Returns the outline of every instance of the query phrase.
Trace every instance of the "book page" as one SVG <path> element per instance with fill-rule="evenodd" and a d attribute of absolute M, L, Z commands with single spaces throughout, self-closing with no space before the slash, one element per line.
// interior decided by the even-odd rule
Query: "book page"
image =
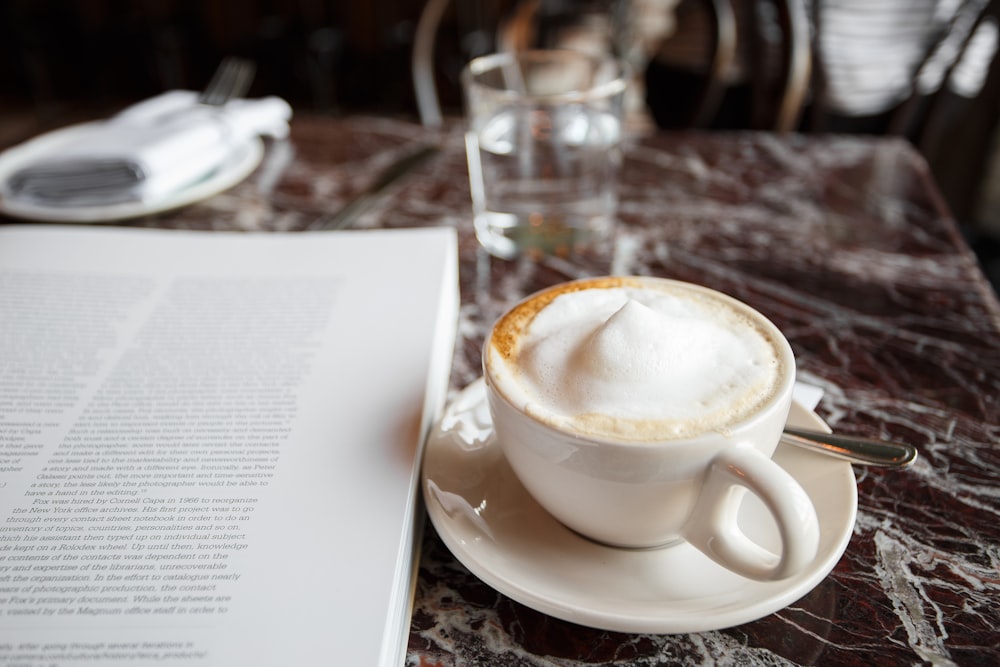
<path fill-rule="evenodd" d="M 409 616 L 419 444 L 446 386 L 457 308 L 454 234 L 450 230 L 264 235 L 10 227 L 0 234 L 0 665 L 147 664 L 267 665 L 282 664 L 398 664 Z"/>

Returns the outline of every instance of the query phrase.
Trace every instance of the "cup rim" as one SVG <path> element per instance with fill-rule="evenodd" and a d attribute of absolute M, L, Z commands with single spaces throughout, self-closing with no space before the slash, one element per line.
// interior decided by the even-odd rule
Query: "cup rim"
<path fill-rule="evenodd" d="M 594 54 L 579 50 L 567 49 L 528 49 L 516 51 L 500 51 L 476 57 L 469 61 L 463 68 L 460 77 L 464 88 L 467 92 L 474 84 L 473 77 L 495 67 L 501 62 L 519 59 L 561 58 L 585 59 L 595 63 L 614 62 L 617 68 L 617 74 L 614 78 L 585 90 L 548 94 L 526 94 L 513 90 L 476 83 L 478 87 L 488 90 L 490 94 L 508 101 L 527 100 L 534 104 L 578 103 L 590 100 L 607 98 L 621 93 L 626 89 L 630 73 L 629 66 L 625 60 L 608 54 Z"/>
<path fill-rule="evenodd" d="M 682 280 L 652 276 L 608 276 L 584 278 L 568 281 L 537 290 L 506 309 L 490 328 L 481 350 L 482 375 L 488 394 L 501 399 L 509 408 L 544 430 L 584 443 L 629 448 L 689 443 L 722 436 L 728 438 L 766 419 L 775 411 L 790 405 L 796 377 L 796 366 L 794 353 L 788 340 L 780 329 L 770 319 L 748 304 L 725 293 L 703 285 Z M 760 405 L 756 411 L 735 422 L 724 431 L 716 429 L 706 430 L 690 437 L 647 439 L 614 438 L 557 427 L 518 406 L 497 385 L 489 370 L 488 358 L 496 325 L 509 313 L 520 305 L 548 292 L 570 285 L 599 281 L 604 279 L 647 281 L 676 284 L 695 290 L 709 293 L 748 313 L 769 332 L 776 343 L 776 348 L 785 368 L 790 370 L 781 377 L 778 387 L 768 401 Z"/>

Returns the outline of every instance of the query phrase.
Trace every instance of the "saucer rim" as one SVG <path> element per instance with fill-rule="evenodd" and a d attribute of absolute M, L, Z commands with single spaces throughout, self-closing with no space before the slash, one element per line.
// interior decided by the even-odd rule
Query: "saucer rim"
<path fill-rule="evenodd" d="M 79 223 L 89 224 L 118 222 L 171 211 L 200 202 L 235 186 L 247 178 L 262 162 L 265 151 L 264 141 L 259 137 L 253 138 L 235 148 L 219 167 L 202 179 L 152 202 L 130 202 L 62 207 L 16 201 L 0 196 L 0 213 L 14 218 L 36 222 Z M 59 143 L 71 139 L 74 134 L 101 121 L 91 121 L 60 128 L 37 136 L 0 154 L 0 181 L 26 160 L 39 153 L 57 148 Z"/>
<path fill-rule="evenodd" d="M 731 592 L 749 590 L 747 604 L 727 606 L 726 611 L 715 613 L 692 613 L 689 600 L 665 600 L 661 613 L 637 615 L 603 607 L 599 599 L 586 606 L 572 603 L 516 585 L 516 578 L 476 556 L 475 549 L 466 545 L 482 540 L 468 528 L 462 530 L 461 522 L 452 519 L 430 491 L 428 472 L 434 459 L 453 437 L 442 429 L 442 419 L 456 412 L 467 413 L 486 400 L 482 377 L 478 378 L 454 395 L 429 435 L 421 471 L 421 487 L 428 516 L 441 539 L 458 561 L 482 581 L 507 597 L 536 611 L 570 622 L 602 630 L 633 633 L 672 634 L 718 630 L 754 621 L 781 610 L 808 594 L 829 574 L 840 560 L 852 537 L 857 513 L 857 479 L 850 463 L 786 445 L 779 445 L 779 452 L 784 451 L 789 456 L 819 461 L 840 474 L 836 482 L 843 497 L 837 512 L 830 510 L 820 517 L 821 533 L 827 532 L 833 539 L 806 571 L 783 581 L 757 582 L 746 580 Z M 807 422 L 796 425 L 829 431 L 829 427 L 812 410 L 794 400 L 793 417 Z M 573 533 L 556 522 L 570 540 L 588 545 L 583 551 L 619 555 L 622 550 L 594 543 Z M 489 435 L 481 446 L 485 449 L 499 447 L 489 427 Z M 690 557 L 709 561 L 706 557 L 690 548 Z M 545 512 L 535 505 L 535 517 Z M 476 391 L 483 392 L 483 397 L 475 397 Z M 677 611 L 670 612 L 671 601 Z M 719 597 L 717 593 L 704 598 Z M 502 458 L 490 465 L 497 466 Z"/>

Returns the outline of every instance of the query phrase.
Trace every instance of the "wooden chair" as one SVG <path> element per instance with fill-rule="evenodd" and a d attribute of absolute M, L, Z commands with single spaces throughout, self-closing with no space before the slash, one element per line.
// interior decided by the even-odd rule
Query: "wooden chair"
<path fill-rule="evenodd" d="M 652 107 L 659 103 L 682 105 L 676 112 L 665 114 L 654 111 L 661 125 L 702 128 L 731 128 L 740 127 L 787 132 L 796 128 L 809 94 L 812 56 L 809 22 L 801 0 L 683 0 L 675 9 L 680 32 L 701 27 L 702 35 L 680 34 L 674 38 L 683 43 L 680 64 L 652 62 L 647 94 Z M 705 48 L 702 63 L 690 62 L 692 42 Z M 669 62 L 672 45 L 668 40 L 661 55 Z M 673 91 L 671 81 L 688 81 Z M 658 67 L 664 78 L 655 79 Z"/>
<path fill-rule="evenodd" d="M 829 65 L 825 57 L 814 48 L 815 72 L 811 105 L 803 128 L 812 132 L 848 132 L 892 135 L 906 138 L 924 155 L 949 206 L 959 220 L 971 220 L 986 163 L 991 157 L 991 138 L 997 131 L 1000 96 L 1000 2 L 996 0 L 964 0 L 949 19 L 936 27 L 914 21 L 908 40 L 921 47 L 907 76 L 909 92 L 903 99 L 880 115 L 868 118 L 855 118 L 830 108 L 826 89 Z M 830 29 L 819 20 L 815 27 L 816 35 L 823 36 Z"/>
<path fill-rule="evenodd" d="M 442 114 L 435 73 L 435 48 L 439 27 L 450 0 L 428 0 L 422 11 L 417 25 L 412 53 L 412 75 L 416 102 L 419 116 L 423 125 L 430 127 L 439 127 L 442 123 Z"/>
<path fill-rule="evenodd" d="M 463 65 L 470 59 L 497 50 L 498 29 L 513 0 L 427 0 L 421 11 L 416 28 L 411 56 L 411 74 L 418 114 L 422 123 L 431 128 L 442 124 L 442 107 L 452 105 L 460 100 L 458 75 Z"/>

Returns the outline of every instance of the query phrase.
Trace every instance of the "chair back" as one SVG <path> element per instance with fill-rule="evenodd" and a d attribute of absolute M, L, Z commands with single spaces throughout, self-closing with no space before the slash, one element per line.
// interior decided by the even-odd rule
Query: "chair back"
<path fill-rule="evenodd" d="M 416 28 L 411 55 L 411 74 L 418 115 L 424 126 L 436 127 L 442 124 L 442 107 L 459 103 L 459 75 L 462 68 L 472 58 L 497 50 L 498 38 L 498 27 L 513 0 L 427 0 L 421 11 Z"/>
<path fill-rule="evenodd" d="M 801 0 L 681 0 L 674 9 L 675 28 L 652 57 L 646 80 L 646 94 L 654 116 L 661 126 L 705 128 L 749 128 L 786 132 L 797 127 L 809 94 L 812 60 L 810 27 L 806 9 Z"/>

